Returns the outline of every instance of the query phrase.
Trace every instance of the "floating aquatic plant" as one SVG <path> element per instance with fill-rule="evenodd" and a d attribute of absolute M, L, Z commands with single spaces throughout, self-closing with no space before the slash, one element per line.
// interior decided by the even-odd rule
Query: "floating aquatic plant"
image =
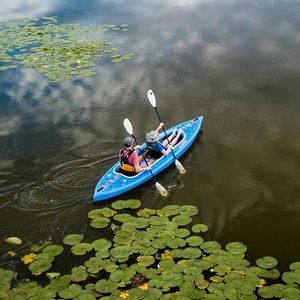
<path fill-rule="evenodd" d="M 18 245 L 22 243 L 22 240 L 20 238 L 16 237 L 9 237 L 5 239 L 6 242 L 12 244 Z"/>
<path fill-rule="evenodd" d="M 0 70 L 12 69 L 21 66 L 34 69 L 48 77 L 50 81 L 57 82 L 72 78 L 77 75 L 84 76 L 91 76 L 96 73 L 92 69 L 95 65 L 93 59 L 104 55 L 110 53 L 111 61 L 118 62 L 131 59 L 133 55 L 132 53 L 121 55 L 116 53 L 111 41 L 102 37 L 103 33 L 109 30 L 117 31 L 121 32 L 128 31 L 128 26 L 124 24 L 118 26 L 109 24 L 83 26 L 79 24 L 58 24 L 58 17 L 43 17 L 39 19 L 31 19 L 27 18 L 14 20 L 0 24 Z"/>
<path fill-rule="evenodd" d="M 67 235 L 63 240 L 64 244 L 70 245 L 74 245 L 78 244 L 82 241 L 83 237 L 83 234 L 69 234 L 71 235 Z"/>
<path fill-rule="evenodd" d="M 69 234 L 63 240 L 68 250 L 58 245 L 45 244 L 37 248 L 28 269 L 33 273 L 46 276 L 50 282 L 43 287 L 34 281 L 20 282 L 13 289 L 11 284 L 17 276 L 14 272 L 0 268 L 0 298 L 9 299 L 51 299 L 55 298 L 68 299 L 133 299 L 246 299 L 300 299 L 300 261 L 290 265 L 289 271 L 283 273 L 282 278 L 276 267 L 278 263 L 274 257 L 267 256 L 257 259 L 255 267 L 245 258 L 247 246 L 241 242 L 231 242 L 225 245 L 225 249 L 216 241 L 206 241 L 202 233 L 209 229 L 203 224 L 190 225 L 192 216 L 199 210 L 193 205 L 169 205 L 157 210 L 144 209 L 135 211 L 141 203 L 135 200 L 117 200 L 112 208 L 95 209 L 88 214 L 92 225 L 105 223 L 106 231 L 110 230 L 112 235 L 111 240 L 100 235 L 95 241 L 85 242 L 82 234 Z M 78 255 L 84 255 L 83 265 L 74 266 L 63 275 L 56 271 L 53 262 L 64 250 L 73 252 L 75 260 Z M 118 214 L 114 209 L 119 210 Z"/>

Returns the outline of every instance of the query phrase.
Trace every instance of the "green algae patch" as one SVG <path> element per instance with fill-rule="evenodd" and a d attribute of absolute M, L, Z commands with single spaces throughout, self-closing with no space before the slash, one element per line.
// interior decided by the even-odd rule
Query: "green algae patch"
<path fill-rule="evenodd" d="M 55 17 L 43 17 L 39 19 L 34 19 L 26 18 L 13 20 L 0 24 L 0 70 L 14 69 L 20 66 L 34 69 L 43 74 L 52 82 L 59 82 L 73 78 L 78 75 L 83 76 L 91 76 L 95 74 L 93 67 L 95 67 L 94 58 L 100 57 L 105 55 L 110 57 L 111 61 L 115 63 L 131 59 L 134 55 L 130 53 L 122 55 L 117 53 L 113 45 L 111 40 L 103 38 L 105 32 L 110 31 L 127 32 L 129 27 L 126 24 L 118 25 L 109 24 L 84 26 L 79 24 L 58 24 L 58 19 Z"/>

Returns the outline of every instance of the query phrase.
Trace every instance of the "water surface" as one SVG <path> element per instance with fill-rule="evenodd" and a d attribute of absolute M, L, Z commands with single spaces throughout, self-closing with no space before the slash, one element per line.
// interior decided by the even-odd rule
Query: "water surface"
<path fill-rule="evenodd" d="M 13 5 L 11 1 L 4 1 L 0 10 L 0 21 L 21 17 L 58 16 L 60 23 L 103 24 L 129 24 L 129 32 L 125 34 L 111 34 L 111 38 L 121 51 L 136 53 L 132 60 L 115 64 L 106 59 L 96 59 L 96 75 L 52 84 L 42 75 L 31 69 L 20 68 L 0 73 L 0 163 L 1 253 L 11 248 L 2 241 L 6 236 L 21 236 L 27 244 L 49 239 L 60 242 L 67 233 L 85 233 L 92 236 L 94 232 L 89 229 L 87 215 L 95 206 L 91 201 L 94 186 L 99 178 L 115 161 L 125 133 L 121 123 L 126 116 L 131 120 L 138 140 L 142 141 L 146 132 L 156 127 L 158 122 L 146 98 L 147 89 L 152 89 L 156 95 L 160 112 L 167 127 L 199 115 L 205 115 L 204 134 L 182 160 L 187 173 L 181 177 L 174 167 L 159 176 L 159 182 L 170 189 L 170 197 L 164 200 L 156 193 L 151 182 L 123 195 L 122 199 L 139 198 L 144 207 L 154 208 L 168 204 L 196 204 L 200 211 L 195 221 L 205 223 L 211 228 L 206 238 L 220 241 L 223 245 L 232 241 L 244 241 L 248 247 L 248 258 L 252 261 L 268 254 L 280 259 L 280 269 L 286 269 L 290 263 L 299 259 L 300 248 L 299 235 L 300 185 L 299 99 L 300 59 L 300 3 L 296 1 L 180 1 L 90 1 L 83 2 L 76 1 L 19 1 Z"/>

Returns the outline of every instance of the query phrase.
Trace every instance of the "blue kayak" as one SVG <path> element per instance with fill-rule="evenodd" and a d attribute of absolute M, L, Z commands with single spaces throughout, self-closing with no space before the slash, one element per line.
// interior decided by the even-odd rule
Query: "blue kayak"
<path fill-rule="evenodd" d="M 122 194 L 152 179 L 151 172 L 147 170 L 132 176 L 128 176 L 121 173 L 119 161 L 106 171 L 106 172 L 99 180 L 94 191 L 93 198 L 94 202 L 111 198 Z M 174 146 L 173 150 L 177 159 L 181 156 L 190 148 L 200 131 L 203 120 L 203 116 L 199 116 L 170 128 L 166 131 L 167 135 L 170 135 L 175 127 L 183 130 L 179 142 Z M 171 152 L 167 156 L 163 156 L 158 159 L 151 165 L 151 169 L 154 175 L 155 176 L 174 163 L 174 157 Z M 161 132 L 159 139 L 164 139 L 165 135 Z M 142 149 L 146 149 L 146 143 L 141 145 Z"/>

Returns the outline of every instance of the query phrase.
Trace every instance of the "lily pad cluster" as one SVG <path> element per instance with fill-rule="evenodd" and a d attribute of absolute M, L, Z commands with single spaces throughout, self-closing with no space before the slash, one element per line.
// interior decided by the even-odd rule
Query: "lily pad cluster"
<path fill-rule="evenodd" d="M 86 76 L 90 76 L 96 73 L 92 69 L 95 65 L 93 59 L 101 56 L 109 54 L 112 62 L 118 62 L 131 59 L 133 55 L 132 53 L 123 55 L 116 53 L 116 49 L 113 46 L 111 40 L 103 38 L 103 33 L 109 30 L 123 32 L 128 31 L 128 27 L 126 24 L 118 25 L 109 24 L 84 26 L 79 24 L 58 24 L 58 19 L 55 17 L 43 17 L 39 19 L 32 19 L 28 18 L 9 21 L 5 23 L 0 23 L 0 70 L 13 69 L 20 65 L 29 68 L 33 68 L 48 77 L 51 82 L 58 82 L 72 78 L 77 75 Z"/>
<path fill-rule="evenodd" d="M 17 278 L 13 271 L 0 269 L 0 298 L 9 299 L 17 298 L 24 299 L 102 299 L 106 300 L 115 299 L 237 299 L 300 299 L 300 261 L 290 265 L 290 270 L 281 274 L 277 268 L 278 260 L 268 255 L 256 260 L 256 265 L 251 265 L 246 256 L 247 246 L 241 242 L 230 242 L 223 247 L 216 241 L 205 240 L 205 233 L 208 229 L 205 224 L 192 224 L 192 216 L 198 213 L 197 207 L 192 205 L 168 205 L 160 209 L 152 209 L 140 208 L 141 202 L 135 199 L 125 201 L 120 200 L 113 203 L 111 208 L 99 208 L 89 212 L 91 224 L 99 234 L 95 240 L 86 241 L 83 234 L 72 233 L 63 238 L 64 252 L 69 251 L 76 257 L 81 256 L 82 265 L 76 266 L 62 274 L 57 273 L 52 262 L 62 251 L 62 247 L 55 245 L 48 245 L 42 248 L 29 266 L 29 271 L 41 277 L 46 275 L 47 280 L 42 280 L 43 285 L 26 279 L 15 282 Z M 112 239 L 107 239 L 107 230 L 111 233 Z"/>

